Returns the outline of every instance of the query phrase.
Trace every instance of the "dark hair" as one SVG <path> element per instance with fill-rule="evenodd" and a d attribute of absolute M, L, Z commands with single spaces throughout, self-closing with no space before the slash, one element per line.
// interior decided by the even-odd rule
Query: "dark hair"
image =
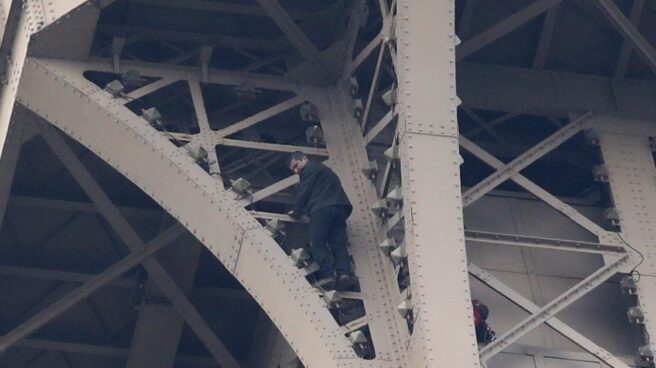
<path fill-rule="evenodd" d="M 288 161 L 288 166 L 290 165 L 292 160 L 301 160 L 307 156 L 302 152 L 300 151 L 296 151 L 292 153 L 291 154 Z"/>

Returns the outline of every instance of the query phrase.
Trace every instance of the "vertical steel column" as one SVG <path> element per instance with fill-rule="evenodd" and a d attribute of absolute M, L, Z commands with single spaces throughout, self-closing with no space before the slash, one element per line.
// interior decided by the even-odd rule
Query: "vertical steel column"
<path fill-rule="evenodd" d="M 331 87 L 326 90 L 322 103 L 317 103 L 322 121 L 322 127 L 333 168 L 339 176 L 355 210 L 348 220 L 348 232 L 351 254 L 355 263 L 367 316 L 369 328 L 376 351 L 376 359 L 398 362 L 405 362 L 404 345 L 409 336 L 406 322 L 396 311 L 396 306 L 402 301 L 393 266 L 387 257 L 382 254 L 377 245 L 386 238 L 386 227 L 371 211 L 371 206 L 378 198 L 375 187 L 372 182 L 365 177 L 361 170 L 368 162 L 366 143 L 359 126 L 348 109 L 348 97 L 341 87 Z"/>
<path fill-rule="evenodd" d="M 399 2 L 397 9 L 397 72 L 399 84 L 398 102 L 399 116 L 398 132 L 404 194 L 405 240 L 409 259 L 412 298 L 416 323 L 409 347 L 411 367 L 438 367 L 446 362 L 453 367 L 476 367 L 480 366 L 474 332 L 463 228 L 459 163 L 458 130 L 456 112 L 459 102 L 455 86 L 455 61 L 454 0 L 417 1 L 404 0 Z"/>
<path fill-rule="evenodd" d="M 609 173 L 609 181 L 614 205 L 619 214 L 622 237 L 634 248 L 645 256 L 641 264 L 642 257 L 634 251 L 628 264 L 633 267 L 639 264 L 637 269 L 641 275 L 638 285 L 638 302 L 645 315 L 645 328 L 652 341 L 652 350 L 656 347 L 653 341 L 656 336 L 656 227 L 654 223 L 656 216 L 656 168 L 650 146 L 650 138 L 630 129 L 625 133 L 611 133 L 612 126 L 628 126 L 628 119 L 601 117 L 596 119 L 595 124 L 599 131 L 600 143 L 604 161 Z"/>

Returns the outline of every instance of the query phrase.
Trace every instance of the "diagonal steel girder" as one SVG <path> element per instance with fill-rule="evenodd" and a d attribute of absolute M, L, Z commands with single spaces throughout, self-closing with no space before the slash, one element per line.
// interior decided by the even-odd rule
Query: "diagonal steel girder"
<path fill-rule="evenodd" d="M 46 142 L 96 206 L 115 232 L 130 249 L 135 250 L 143 247 L 143 242 L 138 234 L 127 221 L 93 177 L 89 171 L 66 143 L 63 138 L 52 126 L 44 123 L 40 124 L 41 132 Z M 157 260 L 146 259 L 143 265 L 151 277 L 156 281 L 160 289 L 176 309 L 185 319 L 190 327 L 204 344 L 217 361 L 227 367 L 237 368 L 239 365 L 231 354 L 207 324 L 177 284 Z"/>
<path fill-rule="evenodd" d="M 621 244 L 616 234 L 605 230 L 572 207 L 548 192 L 517 172 L 516 174 L 508 178 L 534 195 L 584 229 L 598 237 L 600 241 L 614 245 Z M 487 164 L 499 170 L 505 164 L 472 142 L 461 136 L 459 139 L 462 147 Z"/>
<path fill-rule="evenodd" d="M 642 34 L 637 29 L 632 23 L 622 12 L 612 0 L 596 0 L 597 4 L 613 25 L 633 46 L 638 53 L 646 60 L 649 68 L 656 74 L 656 50 Z"/>
<path fill-rule="evenodd" d="M 0 153 L 2 150 L 16 99 L 16 93 L 25 61 L 28 54 L 28 48 L 34 35 L 51 25 L 55 24 L 72 11 L 90 7 L 99 8 L 109 5 L 114 0 L 102 0 L 93 2 L 86 0 L 61 0 L 44 2 L 39 0 L 17 0 L 11 2 L 7 23 L 3 25 L 2 42 L 0 46 L 0 58 L 7 61 L 0 68 L 0 77 L 5 82 L 0 89 Z"/>
<path fill-rule="evenodd" d="M 530 316 L 526 318 L 492 342 L 484 347 L 480 351 L 480 358 L 483 363 L 518 340 L 523 336 L 538 326 L 552 318 L 558 313 L 595 288 L 600 285 L 618 272 L 623 265 L 629 258 L 627 254 L 616 257 L 614 260 L 606 264 L 542 307 L 534 311 Z"/>
<path fill-rule="evenodd" d="M 233 193 L 225 191 L 220 184 L 194 163 L 192 158 L 174 146 L 159 133 L 98 87 L 83 77 L 84 69 L 66 61 L 30 58 L 27 63 L 19 92 L 20 102 L 61 129 L 88 148 L 132 181 L 177 219 L 209 249 L 241 283 L 271 318 L 305 364 L 311 366 L 357 367 L 369 365 L 357 358 L 337 324 L 311 287 L 267 231 L 238 202 Z"/>
<path fill-rule="evenodd" d="M 468 190 L 463 195 L 463 206 L 467 206 L 515 175 L 528 166 L 553 150 L 580 131 L 591 125 L 591 113 L 586 113 L 582 117 L 560 129 L 509 163 L 499 169 L 494 173 Z"/>
<path fill-rule="evenodd" d="M 121 275 L 137 265 L 154 254 L 184 232 L 184 227 L 178 224 L 176 224 L 158 236 L 143 247 L 134 251 L 129 255 L 106 270 L 90 279 L 78 288 L 60 299 L 44 310 L 40 312 L 5 335 L 0 338 L 0 354 L 19 341 L 37 330 L 98 290 L 111 282 Z"/>
<path fill-rule="evenodd" d="M 323 74 L 327 77 L 333 74 L 329 67 L 327 66 L 320 53 L 317 49 L 307 37 L 303 31 L 293 20 L 277 0 L 256 0 L 259 4 L 269 15 L 287 37 L 294 47 L 298 50 L 301 55 L 313 65 Z"/>
<path fill-rule="evenodd" d="M 457 46 L 456 51 L 456 60 L 460 61 L 479 50 L 509 33 L 548 10 L 560 4 L 563 0 L 537 0 L 530 5 L 479 34 Z"/>
<path fill-rule="evenodd" d="M 544 322 L 570 340 L 591 354 L 604 362 L 613 368 L 628 368 L 628 366 L 610 353 L 587 338 L 554 316 Z M 532 314 L 536 314 L 540 311 L 540 307 L 536 305 L 483 269 L 475 264 L 469 263 L 469 273 L 474 277 L 524 310 Z"/>

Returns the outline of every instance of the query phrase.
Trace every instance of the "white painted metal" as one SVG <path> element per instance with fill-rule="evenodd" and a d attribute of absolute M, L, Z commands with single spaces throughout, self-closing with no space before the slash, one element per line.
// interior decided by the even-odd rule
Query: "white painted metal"
<path fill-rule="evenodd" d="M 20 98 L 24 104 L 59 127 L 86 146 L 131 180 L 153 198 L 182 223 L 211 250 L 253 296 L 272 319 L 306 365 L 344 367 L 358 366 L 366 363 L 358 360 L 341 331 L 308 283 L 266 231 L 235 201 L 232 193 L 226 192 L 184 153 L 177 149 L 144 121 L 130 112 L 97 87 L 84 79 L 79 64 L 71 62 L 31 59 L 27 65 L 28 71 L 23 79 Z M 115 150 L 115 142 L 121 142 L 122 150 Z M 58 103 L 54 105 L 52 93 L 56 93 Z"/>
<path fill-rule="evenodd" d="M 501 244 L 527 247 L 562 250 L 588 253 L 603 254 L 612 254 L 625 253 L 625 248 L 621 246 L 611 245 L 580 241 L 539 237 L 514 234 L 492 233 L 493 232 L 465 230 L 466 240 L 482 244 Z"/>
<path fill-rule="evenodd" d="M 405 320 L 394 310 L 401 299 L 392 263 L 378 248 L 378 244 L 386 238 L 386 226 L 371 212 L 370 205 L 378 199 L 374 185 L 360 171 L 368 162 L 365 140 L 360 130 L 358 123 L 349 113 L 346 93 L 337 86 L 325 90 L 324 101 L 318 104 L 327 148 L 330 154 L 332 168 L 339 176 L 346 192 L 353 204 L 354 210 L 348 221 L 348 234 L 351 254 L 355 263 L 356 272 L 362 292 L 368 323 L 376 353 L 376 361 L 389 361 L 401 366 L 407 366 L 404 346 L 409 336 Z"/>
<path fill-rule="evenodd" d="M 399 83 L 398 100 L 399 121 L 397 125 L 404 194 L 405 240 L 411 279 L 411 291 L 415 320 L 413 332 L 409 342 L 408 353 L 411 367 L 436 367 L 446 361 L 453 367 L 478 367 L 479 363 L 472 319 L 462 219 L 462 203 L 459 174 L 458 132 L 456 113 L 458 102 L 455 87 L 455 58 L 454 1 L 438 0 L 429 2 L 400 2 L 397 8 L 396 27 L 398 53 L 396 70 Z"/>
<path fill-rule="evenodd" d="M 609 172 L 609 181 L 612 194 L 613 203 L 620 216 L 620 224 L 623 238 L 637 251 L 632 253 L 630 265 L 631 269 L 635 269 L 642 275 L 638 284 L 638 303 L 642 308 L 645 315 L 645 329 L 649 336 L 656 336 L 656 321 L 654 317 L 656 310 L 654 306 L 656 299 L 656 264 L 653 259 L 653 245 L 656 238 L 654 234 L 656 230 L 651 223 L 656 211 L 656 180 L 656 168 L 650 146 L 649 137 L 631 134 L 616 133 L 610 130 L 614 124 L 623 123 L 629 119 L 598 117 L 594 123 L 600 132 L 600 141 L 604 162 Z M 647 339 L 652 347 L 656 346 L 654 341 Z"/>

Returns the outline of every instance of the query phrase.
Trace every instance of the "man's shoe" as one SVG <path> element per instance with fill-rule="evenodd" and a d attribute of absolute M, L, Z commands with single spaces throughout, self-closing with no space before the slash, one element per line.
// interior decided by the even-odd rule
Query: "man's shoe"
<path fill-rule="evenodd" d="M 341 273 L 337 278 L 336 285 L 336 289 L 340 291 L 344 291 L 351 287 L 352 285 L 352 281 L 351 276 L 345 273 Z"/>

